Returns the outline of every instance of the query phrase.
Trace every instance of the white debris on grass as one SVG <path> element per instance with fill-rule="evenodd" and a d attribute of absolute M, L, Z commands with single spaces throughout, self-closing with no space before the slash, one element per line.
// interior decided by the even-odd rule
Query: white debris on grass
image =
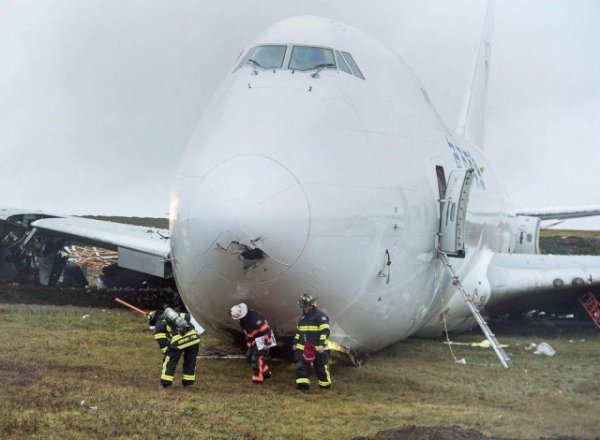
<path fill-rule="evenodd" d="M 556 352 L 555 351 L 548 343 L 544 342 L 538 344 L 537 349 L 532 353 L 537 354 L 542 354 L 548 356 L 554 356 Z"/>
<path fill-rule="evenodd" d="M 91 410 L 98 410 L 98 406 L 90 406 L 85 404 L 85 400 L 81 400 L 80 405 L 81 406 L 83 406 Z"/>

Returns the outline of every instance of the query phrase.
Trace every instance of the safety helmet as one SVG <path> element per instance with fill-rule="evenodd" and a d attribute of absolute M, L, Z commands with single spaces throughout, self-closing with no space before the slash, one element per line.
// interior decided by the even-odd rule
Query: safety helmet
<path fill-rule="evenodd" d="M 151 311 L 146 315 L 149 325 L 151 326 L 155 325 L 158 320 L 160 312 L 158 311 Z"/>
<path fill-rule="evenodd" d="M 245 303 L 241 303 L 231 307 L 229 311 L 231 317 L 235 320 L 239 320 L 243 318 L 247 315 L 248 311 L 248 307 Z"/>
<path fill-rule="evenodd" d="M 316 306 L 316 302 L 317 298 L 313 298 L 313 296 L 309 294 L 304 294 L 302 295 L 301 295 L 298 301 L 301 308 L 305 308 L 313 306 L 314 307 Z"/>

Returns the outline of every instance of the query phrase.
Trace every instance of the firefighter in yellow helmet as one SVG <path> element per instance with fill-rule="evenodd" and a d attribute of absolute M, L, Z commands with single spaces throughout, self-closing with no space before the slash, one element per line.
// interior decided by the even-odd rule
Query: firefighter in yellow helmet
<path fill-rule="evenodd" d="M 314 366 L 320 388 L 325 389 L 330 388 L 331 384 L 331 379 L 328 365 L 329 359 L 328 339 L 330 334 L 329 319 L 327 315 L 317 308 L 317 300 L 308 294 L 303 294 L 299 299 L 299 304 L 302 310 L 302 314 L 298 324 L 297 331 L 294 341 L 294 357 L 296 364 L 296 388 L 301 392 L 307 392 L 310 386 L 310 382 L 309 378 L 311 366 Z"/>

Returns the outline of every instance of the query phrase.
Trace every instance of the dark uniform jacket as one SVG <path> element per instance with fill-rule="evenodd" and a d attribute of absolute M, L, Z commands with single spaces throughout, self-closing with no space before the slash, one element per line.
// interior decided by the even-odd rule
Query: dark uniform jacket
<path fill-rule="evenodd" d="M 195 329 L 191 326 L 182 334 L 179 333 L 177 328 L 173 326 L 165 319 L 164 315 L 161 315 L 155 326 L 154 337 L 163 353 L 166 353 L 169 348 L 176 349 L 183 349 L 199 343 L 199 336 Z M 188 313 L 180 313 L 180 317 L 184 318 L 189 324 L 191 321 L 191 315 Z"/>
<path fill-rule="evenodd" d="M 244 318 L 240 319 L 240 325 L 244 332 L 246 337 L 247 347 L 249 348 L 256 344 L 255 338 L 264 337 L 265 345 L 270 345 L 272 342 L 272 332 L 269 324 L 263 315 L 250 308 Z"/>
<path fill-rule="evenodd" d="M 297 332 L 294 341 L 294 350 L 304 350 L 304 342 L 311 342 L 315 347 L 322 346 L 326 349 L 328 349 L 328 345 L 327 343 L 330 333 L 329 319 L 327 315 L 316 307 L 312 307 L 308 313 L 302 316 L 299 322 Z"/>

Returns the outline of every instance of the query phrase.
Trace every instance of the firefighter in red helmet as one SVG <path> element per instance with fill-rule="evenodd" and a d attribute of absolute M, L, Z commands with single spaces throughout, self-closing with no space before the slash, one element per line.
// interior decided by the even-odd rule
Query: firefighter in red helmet
<path fill-rule="evenodd" d="M 243 330 L 246 337 L 247 348 L 246 359 L 252 366 L 252 381 L 256 384 L 261 384 L 266 380 L 271 378 L 271 372 L 267 364 L 267 360 L 270 348 L 276 345 L 276 343 L 273 332 L 269 324 L 263 315 L 256 311 L 250 308 L 244 302 L 231 307 L 229 312 L 232 319 L 239 321 L 240 325 Z"/>
<path fill-rule="evenodd" d="M 297 331 L 294 341 L 294 357 L 296 364 L 296 387 L 299 391 L 304 392 L 308 391 L 310 386 L 310 382 L 309 378 L 311 366 L 314 366 L 320 388 L 325 389 L 330 388 L 331 384 L 331 379 L 328 365 L 329 359 L 328 339 L 330 334 L 329 319 L 327 315 L 317 308 L 317 300 L 308 294 L 303 294 L 299 299 L 299 304 L 302 310 L 302 315 L 298 323 Z"/>

